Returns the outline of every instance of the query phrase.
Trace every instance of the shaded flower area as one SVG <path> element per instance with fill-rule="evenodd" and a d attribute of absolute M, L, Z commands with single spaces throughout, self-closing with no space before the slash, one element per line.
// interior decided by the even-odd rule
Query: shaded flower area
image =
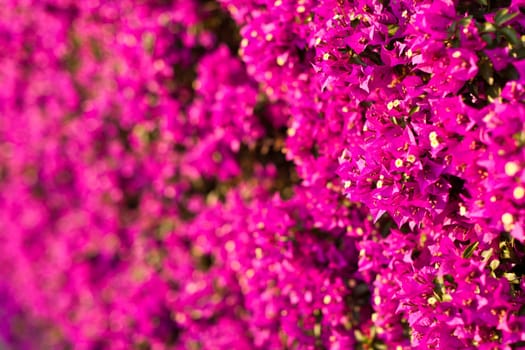
<path fill-rule="evenodd" d="M 518 349 L 525 344 L 525 0 L 113 0 L 0 0 L 0 349 L 148 350 L 267 349 L 307 350 L 382 349 Z"/>

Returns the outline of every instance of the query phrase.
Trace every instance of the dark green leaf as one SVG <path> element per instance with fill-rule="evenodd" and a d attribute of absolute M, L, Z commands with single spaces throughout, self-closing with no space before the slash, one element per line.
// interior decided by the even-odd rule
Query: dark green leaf
<path fill-rule="evenodd" d="M 514 57 L 515 57 L 520 60 L 525 58 L 525 47 L 522 47 L 514 49 L 512 53 L 513 53 Z"/>
<path fill-rule="evenodd" d="M 455 284 L 455 281 L 452 275 L 448 274 L 446 274 L 442 277 L 444 277 L 444 280 L 452 284 Z"/>
<path fill-rule="evenodd" d="M 467 26 L 471 23 L 472 19 L 472 16 L 467 16 L 469 17 L 465 17 L 458 21 L 460 22 L 458 22 L 461 26 L 465 27 Z"/>
<path fill-rule="evenodd" d="M 462 257 L 465 258 L 470 258 L 473 254 L 476 249 L 479 245 L 479 243 L 478 241 L 471 244 L 466 248 L 462 254 Z"/>
<path fill-rule="evenodd" d="M 517 33 L 514 29 L 508 26 L 506 27 L 502 28 L 501 27 L 500 32 L 511 45 L 515 47 L 521 47 L 522 45 L 520 38 Z"/>
<path fill-rule="evenodd" d="M 486 59 L 484 59 L 480 61 L 479 67 L 479 71 L 484 80 L 490 85 L 494 84 L 494 79 L 493 75 L 494 73 L 493 67 L 490 61 Z"/>
<path fill-rule="evenodd" d="M 504 79 L 508 81 L 517 80 L 519 79 L 519 73 L 513 65 L 509 65 L 499 72 L 499 73 Z"/>
<path fill-rule="evenodd" d="M 492 49 L 494 42 L 494 40 L 492 35 L 488 33 L 484 34 L 481 35 L 483 36 L 481 36 L 484 42 L 485 41 L 490 49 L 491 47 Z"/>

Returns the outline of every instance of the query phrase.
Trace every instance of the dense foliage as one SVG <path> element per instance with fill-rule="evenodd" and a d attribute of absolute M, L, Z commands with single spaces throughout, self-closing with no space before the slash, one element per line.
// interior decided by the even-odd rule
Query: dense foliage
<path fill-rule="evenodd" d="M 14 349 L 406 349 L 512 349 L 525 345 L 525 31 L 525 1 L 454 0 L 173 0 L 1 0 L 0 5 L 0 267 L 0 338 Z"/>

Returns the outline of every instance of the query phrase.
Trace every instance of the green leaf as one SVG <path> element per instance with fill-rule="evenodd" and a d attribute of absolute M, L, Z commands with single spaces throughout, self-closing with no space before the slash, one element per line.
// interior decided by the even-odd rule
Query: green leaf
<path fill-rule="evenodd" d="M 419 111 L 420 110 L 420 106 L 416 105 L 412 107 L 409 112 L 409 116 L 410 116 Z"/>
<path fill-rule="evenodd" d="M 499 72 L 499 73 L 502 77 L 508 81 L 514 80 L 518 80 L 520 78 L 519 73 L 513 65 L 509 65 L 504 69 Z"/>
<path fill-rule="evenodd" d="M 520 60 L 525 58 L 525 47 L 522 47 L 514 49 L 512 53 L 514 57 Z"/>
<path fill-rule="evenodd" d="M 476 249 L 479 245 L 479 243 L 478 241 L 471 244 L 466 248 L 462 254 L 462 257 L 465 258 L 470 258 L 473 254 Z"/>
<path fill-rule="evenodd" d="M 486 59 L 484 59 L 480 61 L 479 67 L 479 71 L 484 80 L 490 85 L 493 85 L 494 81 L 494 76 L 493 78 L 494 71 L 492 65 L 490 61 Z"/>
<path fill-rule="evenodd" d="M 491 248 L 487 250 L 484 250 L 481 254 L 481 255 L 486 263 L 489 260 L 492 255 L 494 251 L 493 248 Z"/>
<path fill-rule="evenodd" d="M 483 6 L 488 6 L 488 1 L 486 0 L 477 0 L 478 3 Z"/>
<path fill-rule="evenodd" d="M 456 33 L 457 28 L 458 24 L 457 22 L 453 22 L 449 27 L 448 30 L 448 32 L 452 34 L 455 33 Z"/>
<path fill-rule="evenodd" d="M 455 281 L 452 275 L 448 274 L 446 274 L 442 277 L 444 277 L 444 281 L 448 282 L 454 289 L 456 289 L 458 285 Z"/>
<path fill-rule="evenodd" d="M 359 330 L 355 330 L 354 333 L 354 335 L 357 341 L 363 343 L 367 341 L 368 340 L 367 336 L 360 331 Z"/>
<path fill-rule="evenodd" d="M 501 95 L 501 88 L 495 85 L 489 85 L 486 89 L 489 101 L 493 100 L 492 101 L 497 98 Z"/>
<path fill-rule="evenodd" d="M 500 243 L 500 258 L 505 260 L 509 260 L 512 259 L 512 253 L 507 244 L 505 243 L 507 242 L 502 242 L 505 244 Z"/>
<path fill-rule="evenodd" d="M 519 132 L 513 135 L 513 137 L 519 147 L 521 147 L 525 146 L 525 132 L 521 131 L 523 132 Z"/>
<path fill-rule="evenodd" d="M 500 26 L 511 20 L 516 17 L 519 13 L 518 12 L 514 13 L 509 13 L 509 11 L 507 8 L 503 8 L 498 11 L 495 16 L 494 19 L 496 25 Z"/>
<path fill-rule="evenodd" d="M 407 127 L 406 126 L 406 123 L 404 119 L 401 117 L 399 118 L 395 117 L 391 117 L 392 123 L 403 128 Z"/>
<path fill-rule="evenodd" d="M 478 30 L 482 33 L 491 33 L 496 32 L 497 28 L 495 27 L 493 23 L 488 22 L 484 22 L 478 26 Z"/>
<path fill-rule="evenodd" d="M 388 27 L 388 35 L 391 36 L 395 35 L 396 33 L 399 29 L 400 28 L 399 25 L 393 24 L 389 24 Z"/>
<path fill-rule="evenodd" d="M 458 24 L 464 27 L 468 26 L 472 21 L 472 16 L 468 16 L 463 18 L 458 21 Z"/>
<path fill-rule="evenodd" d="M 484 42 L 485 41 L 490 49 L 491 48 L 492 48 L 494 43 L 494 39 L 492 35 L 488 33 L 484 33 L 486 34 L 482 34 L 481 36 Z"/>
<path fill-rule="evenodd" d="M 522 43 L 519 36 L 515 30 L 511 27 L 507 26 L 507 27 L 502 28 L 501 27 L 500 32 L 511 45 L 515 47 L 521 47 Z"/>
<path fill-rule="evenodd" d="M 448 274 L 446 274 L 442 277 L 444 277 L 444 280 L 452 284 L 455 284 L 455 281 L 452 275 Z"/>
<path fill-rule="evenodd" d="M 489 264 L 491 270 L 494 271 L 499 267 L 500 263 L 500 261 L 498 260 L 493 260 L 492 262 L 491 260 L 490 266 Z"/>
<path fill-rule="evenodd" d="M 353 55 L 351 58 L 351 62 L 355 64 L 357 64 L 365 67 L 368 65 L 357 55 Z"/>

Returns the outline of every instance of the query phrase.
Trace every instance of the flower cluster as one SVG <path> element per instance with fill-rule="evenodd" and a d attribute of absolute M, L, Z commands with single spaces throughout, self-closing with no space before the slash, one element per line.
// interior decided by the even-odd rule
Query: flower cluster
<path fill-rule="evenodd" d="M 23 349 L 395 349 L 514 348 L 525 345 L 525 9 L 525 1 L 471 0 L 350 0 L 209 0 L 137 1 L 5 0 L 0 13 L 0 77 L 5 87 L 0 93 L 0 299 L 0 347 Z"/>

